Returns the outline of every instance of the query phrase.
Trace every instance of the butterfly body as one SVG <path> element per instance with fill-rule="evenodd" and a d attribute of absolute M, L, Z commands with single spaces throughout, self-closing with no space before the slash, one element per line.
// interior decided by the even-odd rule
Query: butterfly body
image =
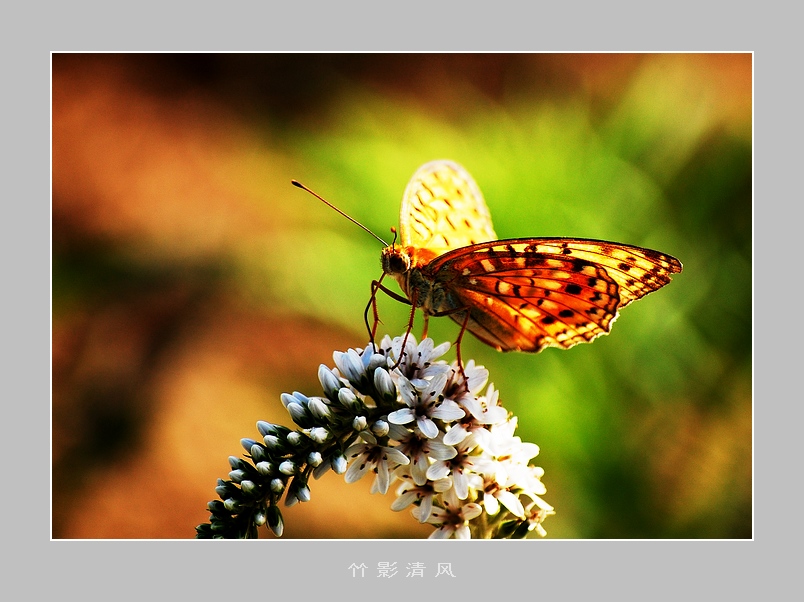
<path fill-rule="evenodd" d="M 496 240 L 488 209 L 478 187 L 468 173 L 454 162 L 441 160 L 425 164 L 413 176 L 403 196 L 400 224 L 400 244 L 389 245 L 382 252 L 383 272 L 395 278 L 410 302 L 427 316 L 448 315 L 482 341 L 502 351 L 538 352 L 549 346 L 568 348 L 607 333 L 618 316 L 619 309 L 668 283 L 671 274 L 681 272 L 681 263 L 672 256 L 645 248 L 599 240 L 570 238 L 527 238 Z"/>

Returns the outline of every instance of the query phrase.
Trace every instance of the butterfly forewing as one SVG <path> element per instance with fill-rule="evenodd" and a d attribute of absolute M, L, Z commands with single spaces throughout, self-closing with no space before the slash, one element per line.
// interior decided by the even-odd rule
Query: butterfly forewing
<path fill-rule="evenodd" d="M 464 168 L 452 161 L 438 160 L 427 163 L 417 170 L 406 187 L 400 212 L 400 242 L 403 247 L 411 247 L 416 250 L 426 250 L 428 259 L 450 250 L 497 239 L 486 203 L 476 183 Z"/>
<path fill-rule="evenodd" d="M 431 296 L 441 304 L 434 311 L 448 314 L 461 323 L 464 315 L 452 310 L 463 307 L 469 311 L 468 330 L 483 341 L 503 351 L 515 350 L 536 352 L 548 346 L 567 348 L 582 342 L 588 342 L 610 330 L 620 307 L 666 284 L 670 273 L 681 271 L 680 263 L 673 257 L 642 248 L 586 239 L 541 239 L 537 238 L 490 242 L 457 249 L 440 256 L 423 269 L 423 277 L 431 281 L 435 290 L 445 292 Z"/>
<path fill-rule="evenodd" d="M 649 249 L 601 240 L 562 238 L 547 239 L 547 238 L 530 239 L 530 250 L 539 253 L 556 253 L 602 266 L 619 287 L 620 301 L 619 307 L 623 307 L 670 282 L 670 274 L 682 272 L 681 263 L 674 257 Z"/>

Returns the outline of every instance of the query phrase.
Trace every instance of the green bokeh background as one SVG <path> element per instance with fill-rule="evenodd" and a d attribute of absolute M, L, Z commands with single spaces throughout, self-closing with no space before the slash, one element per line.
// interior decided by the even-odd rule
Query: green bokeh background
<path fill-rule="evenodd" d="M 504 405 L 519 417 L 519 436 L 540 446 L 548 500 L 558 512 L 545 523 L 549 538 L 751 538 L 752 532 L 752 56 L 748 54 L 389 54 L 58 54 L 53 57 L 53 408 L 53 537 L 130 538 L 192 537 L 231 455 L 240 455 L 239 437 L 256 437 L 256 420 L 290 423 L 279 402 L 280 392 L 296 390 L 315 395 L 319 363 L 332 365 L 331 352 L 367 343 L 362 319 L 371 281 L 380 275 L 379 242 L 291 184 L 297 178 L 385 239 L 397 221 L 402 191 L 416 167 L 435 158 L 451 158 L 468 168 L 486 197 L 499 237 L 570 236 L 604 239 L 657 249 L 680 258 L 685 268 L 670 285 L 625 309 L 609 335 L 567 351 L 549 349 L 539 354 L 501 354 L 467 336 L 461 353 L 488 368 Z M 313 500 L 286 515 L 288 538 L 426 537 L 410 515 L 368 526 L 345 513 L 389 515 L 391 497 L 372 496 L 335 478 L 312 483 Z M 381 297 L 382 332 L 398 336 L 407 324 L 408 307 Z M 435 342 L 455 340 L 459 327 L 446 318 L 429 324 Z"/>

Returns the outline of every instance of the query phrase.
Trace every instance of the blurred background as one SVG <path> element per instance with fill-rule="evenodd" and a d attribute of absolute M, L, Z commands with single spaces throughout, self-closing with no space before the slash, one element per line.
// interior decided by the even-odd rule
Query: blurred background
<path fill-rule="evenodd" d="M 279 401 L 281 392 L 319 393 L 318 365 L 333 365 L 332 352 L 366 345 L 363 317 L 371 280 L 381 275 L 379 242 L 289 182 L 295 177 L 384 238 L 397 223 L 402 191 L 413 172 L 426 161 L 445 157 L 463 163 L 485 194 L 499 237 L 570 236 L 604 239 L 654 248 L 678 257 L 685 267 L 670 285 L 625 309 L 609 335 L 567 351 L 550 349 L 538 354 L 500 354 L 467 335 L 462 355 L 488 367 L 504 406 L 519 416 L 519 436 L 540 446 L 547 500 L 558 512 L 544 523 L 549 539 L 751 538 L 752 530 L 752 56 L 748 54 L 53 54 L 52 59 L 52 534 L 54 538 L 193 538 L 195 526 L 206 521 L 217 477 L 227 478 L 229 455 L 242 456 L 241 437 L 258 438 L 257 420 L 293 425 Z M 285 510 L 285 538 L 425 538 L 430 531 L 408 514 L 391 512 L 392 495 L 370 495 L 368 478 L 351 486 L 332 473 L 311 483 L 312 501 Z M 381 296 L 382 334 L 400 335 L 407 324 L 408 307 Z M 460 327 L 445 318 L 430 320 L 434 341 L 454 341 Z"/>

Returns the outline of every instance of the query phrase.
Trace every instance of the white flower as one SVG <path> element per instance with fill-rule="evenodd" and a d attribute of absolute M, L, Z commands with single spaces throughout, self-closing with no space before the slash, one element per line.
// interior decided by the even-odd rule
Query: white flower
<path fill-rule="evenodd" d="M 472 396 L 479 392 L 487 383 L 489 376 L 488 370 L 483 366 L 477 366 L 473 360 L 469 360 L 465 365 L 462 372 L 457 366 L 452 369 L 451 380 L 447 387 L 448 391 L 453 392 L 457 395 L 462 396 L 467 395 Z"/>
<path fill-rule="evenodd" d="M 509 413 L 502 407 L 498 405 L 499 395 L 493 384 L 490 383 L 485 396 L 464 395 L 456 401 L 467 411 L 466 417 L 454 425 L 445 436 L 445 443 L 454 444 L 462 441 L 467 437 L 472 436 L 478 445 L 485 448 L 489 445 L 490 432 L 487 426 L 506 422 Z"/>
<path fill-rule="evenodd" d="M 408 469 L 415 485 L 423 485 L 428 481 L 427 473 L 432 461 L 448 460 L 455 457 L 457 451 L 454 446 L 446 445 L 442 442 L 443 434 L 439 432 L 436 438 L 431 439 L 419 436 L 416 432 L 406 431 L 405 434 L 396 438 L 399 443 L 397 449 L 411 459 Z"/>
<path fill-rule="evenodd" d="M 430 381 L 419 379 L 412 381 L 401 375 L 398 380 L 398 386 L 401 398 L 407 407 L 390 413 L 387 421 L 400 425 L 404 425 L 414 421 L 421 432 L 428 438 L 435 438 L 439 432 L 438 426 L 434 423 L 433 419 L 438 419 L 450 422 L 462 417 L 466 414 L 454 401 L 444 398 L 443 392 L 447 379 L 447 375 L 443 373 L 435 376 Z"/>
<path fill-rule="evenodd" d="M 452 485 L 448 482 L 442 481 L 426 481 L 425 484 L 417 485 L 413 482 L 410 474 L 403 474 L 407 467 L 403 466 L 398 469 L 397 476 L 404 481 L 397 490 L 397 499 L 391 504 L 391 509 L 395 511 L 400 511 L 408 507 L 413 503 L 418 502 L 418 508 L 416 508 L 414 513 L 418 518 L 419 522 L 425 523 L 430 517 L 432 512 L 434 497 Z"/>
<path fill-rule="evenodd" d="M 388 357 L 387 366 L 396 366 L 401 354 L 402 359 L 398 364 L 399 373 L 410 379 L 415 379 L 419 378 L 426 379 L 440 373 L 450 373 L 450 368 L 444 361 L 436 362 L 437 358 L 441 356 L 449 350 L 450 344 L 445 342 L 435 347 L 432 339 L 426 338 L 418 345 L 415 338 L 412 334 L 408 334 L 403 353 L 402 344 L 404 337 L 399 337 L 391 341 L 387 336 L 383 340 L 380 347 L 387 349 Z"/>
<path fill-rule="evenodd" d="M 473 502 L 465 505 L 459 506 L 454 509 L 447 509 L 434 507 L 425 522 L 440 526 L 428 537 L 431 539 L 446 539 L 450 538 L 461 539 L 471 539 L 471 532 L 468 523 L 482 513 L 482 507 L 478 504 Z M 413 515 L 419 518 L 420 508 L 413 510 Z"/>
<path fill-rule="evenodd" d="M 494 483 L 483 493 L 483 504 L 488 514 L 492 516 L 496 515 L 499 511 L 501 504 L 517 517 L 525 518 L 525 510 L 518 496 L 509 490 L 501 488 Z"/>
<path fill-rule="evenodd" d="M 545 537 L 547 534 L 541 523 L 543 522 L 546 517 L 555 514 L 554 508 L 537 496 L 529 494 L 527 495 L 533 500 L 525 508 L 526 515 L 528 522 L 528 531 L 536 531 L 541 537 Z"/>
<path fill-rule="evenodd" d="M 476 461 L 482 457 L 471 453 L 475 445 L 467 439 L 455 446 L 456 454 L 451 458 L 433 462 L 427 472 L 427 478 L 432 480 L 447 479 L 451 480 L 455 495 L 460 500 L 465 500 L 469 495 L 469 489 L 482 487 L 483 480 L 477 472 L 475 466 Z"/>
<path fill-rule="evenodd" d="M 410 463 L 409 459 L 402 453 L 391 447 L 365 443 L 356 443 L 349 447 L 345 454 L 351 463 L 345 474 L 345 481 L 349 484 L 360 479 L 370 469 L 376 473 L 376 477 L 372 485 L 371 492 L 386 493 L 390 484 L 390 472 L 393 467 Z"/>

